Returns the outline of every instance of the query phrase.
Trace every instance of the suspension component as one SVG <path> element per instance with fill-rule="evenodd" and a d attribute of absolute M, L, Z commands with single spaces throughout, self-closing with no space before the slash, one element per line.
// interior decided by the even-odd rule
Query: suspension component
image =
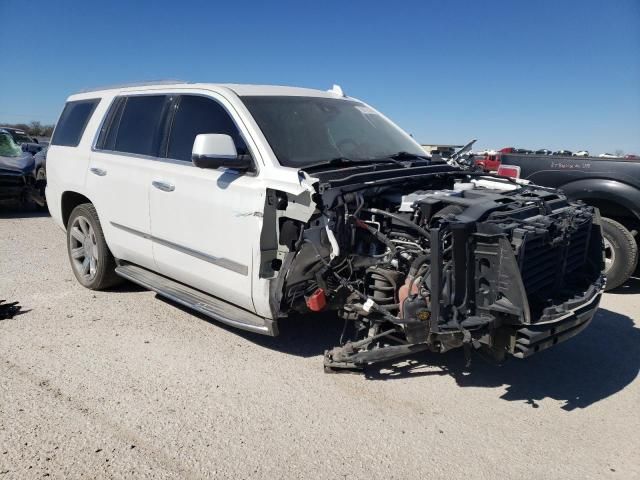
<path fill-rule="evenodd" d="M 402 281 L 403 274 L 395 270 L 375 266 L 367 269 L 365 276 L 366 293 L 376 304 L 390 312 L 398 312 L 399 306 L 398 291 Z"/>

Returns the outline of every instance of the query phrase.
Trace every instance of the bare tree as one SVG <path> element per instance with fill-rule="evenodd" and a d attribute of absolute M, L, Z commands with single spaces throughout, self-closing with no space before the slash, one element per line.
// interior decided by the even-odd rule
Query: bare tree
<path fill-rule="evenodd" d="M 41 136 L 42 134 L 42 126 L 41 122 L 37 121 L 31 121 L 29 125 L 29 134 L 35 136 Z"/>

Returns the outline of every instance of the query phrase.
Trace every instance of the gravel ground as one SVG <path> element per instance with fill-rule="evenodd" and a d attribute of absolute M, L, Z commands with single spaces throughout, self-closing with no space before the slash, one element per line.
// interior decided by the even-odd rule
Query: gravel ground
<path fill-rule="evenodd" d="M 578 337 L 525 361 L 513 360 L 498 368 L 477 358 L 466 371 L 460 350 L 443 355 L 425 354 L 411 361 L 369 370 L 365 375 L 326 375 L 322 368 L 322 352 L 336 340 L 341 325 L 329 317 L 284 323 L 279 338 L 267 338 L 229 329 L 157 298 L 154 294 L 128 284 L 111 292 L 91 292 L 77 284 L 68 265 L 63 234 L 47 216 L 0 209 L 0 298 L 22 303 L 25 313 L 0 323 L 0 479 L 51 478 L 376 478 L 565 478 L 640 478 L 640 383 L 637 379 L 640 362 L 640 279 L 635 279 L 620 292 L 606 295 L 593 324 Z"/>

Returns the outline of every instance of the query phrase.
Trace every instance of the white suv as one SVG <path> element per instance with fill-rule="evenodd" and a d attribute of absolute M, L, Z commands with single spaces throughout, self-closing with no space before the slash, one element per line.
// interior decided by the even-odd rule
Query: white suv
<path fill-rule="evenodd" d="M 277 320 L 294 312 L 336 311 L 346 320 L 345 338 L 353 340 L 327 353 L 327 367 L 350 368 L 428 348 L 439 351 L 463 345 L 485 346 L 498 355 L 526 356 L 570 336 L 560 327 L 569 321 L 575 333 L 588 324 L 598 304 L 602 284 L 599 228 L 592 228 L 595 216 L 591 207 L 570 204 L 557 192 L 466 171 L 428 156 L 412 138 L 367 104 L 345 96 L 338 86 L 329 91 L 270 86 L 195 84 L 158 84 L 87 92 L 70 96 L 57 124 L 48 153 L 46 197 L 52 216 L 67 233 L 68 255 L 77 280 L 89 289 L 104 289 L 124 277 L 225 323 L 259 333 L 277 335 Z M 535 268 L 537 274 L 527 277 L 526 268 Z M 530 326 L 543 319 L 537 331 Z"/>

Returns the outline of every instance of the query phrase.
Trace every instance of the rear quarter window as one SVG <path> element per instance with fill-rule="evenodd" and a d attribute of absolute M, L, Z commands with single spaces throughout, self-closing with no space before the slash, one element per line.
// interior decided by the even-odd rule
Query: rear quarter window
<path fill-rule="evenodd" d="M 100 99 L 86 100 L 67 102 L 58 122 L 51 142 L 52 145 L 69 146 L 74 147 L 78 145 L 81 139 L 87 124 L 96 107 L 99 103 Z"/>

